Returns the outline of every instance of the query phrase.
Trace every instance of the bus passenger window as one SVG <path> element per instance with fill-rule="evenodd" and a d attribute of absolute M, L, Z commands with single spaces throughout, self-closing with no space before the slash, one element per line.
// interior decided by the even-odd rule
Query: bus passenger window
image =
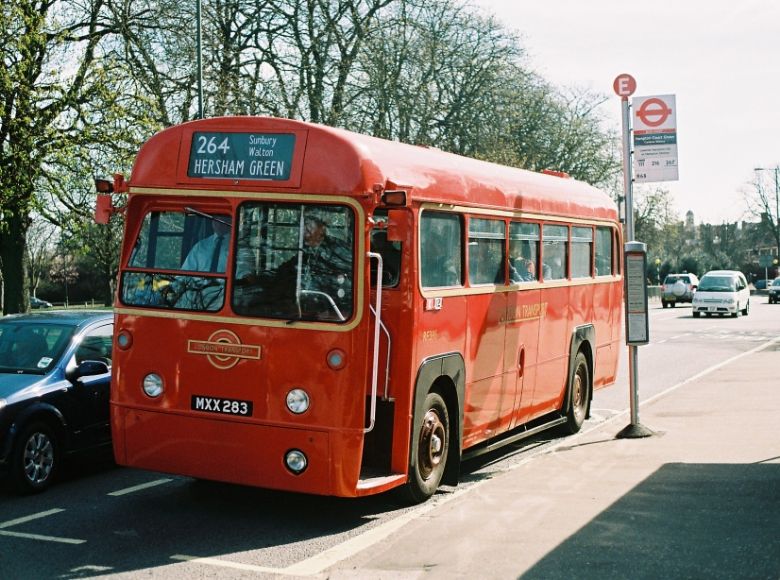
<path fill-rule="evenodd" d="M 544 280 L 551 280 L 564 279 L 567 277 L 566 270 L 567 265 L 568 227 L 555 225 L 543 225 L 543 251 L 542 255 L 543 267 L 542 275 Z"/>
<path fill-rule="evenodd" d="M 505 279 L 504 268 L 504 253 L 505 225 L 503 221 L 473 218 L 469 222 L 469 282 L 474 285 L 483 284 L 503 284 Z"/>
<path fill-rule="evenodd" d="M 457 286 L 462 285 L 462 229 L 461 220 L 458 215 L 440 212 L 431 212 L 427 211 L 422 214 L 420 228 L 421 279 L 423 288 Z"/>
<path fill-rule="evenodd" d="M 571 248 L 572 256 L 572 278 L 583 278 L 591 276 L 591 267 L 593 240 L 593 230 L 589 227 L 572 227 L 572 244 Z"/>
<path fill-rule="evenodd" d="M 611 228 L 605 227 L 598 227 L 596 230 L 595 258 L 596 266 L 596 276 L 612 275 L 612 232 Z"/>
<path fill-rule="evenodd" d="M 512 222 L 510 226 L 509 259 L 508 261 L 510 280 L 513 284 L 538 280 L 538 262 L 540 233 L 538 224 Z"/>

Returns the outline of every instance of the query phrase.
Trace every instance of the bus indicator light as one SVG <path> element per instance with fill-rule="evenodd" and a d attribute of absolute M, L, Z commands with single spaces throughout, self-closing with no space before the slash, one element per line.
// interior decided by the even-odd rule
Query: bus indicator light
<path fill-rule="evenodd" d="M 329 367 L 335 370 L 339 370 L 343 368 L 346 364 L 346 353 L 340 349 L 334 349 L 329 352 L 327 356 L 327 363 Z"/>
<path fill-rule="evenodd" d="M 125 350 L 129 349 L 132 344 L 132 336 L 129 332 L 125 330 L 121 330 L 117 336 L 117 344 L 121 350 Z"/>

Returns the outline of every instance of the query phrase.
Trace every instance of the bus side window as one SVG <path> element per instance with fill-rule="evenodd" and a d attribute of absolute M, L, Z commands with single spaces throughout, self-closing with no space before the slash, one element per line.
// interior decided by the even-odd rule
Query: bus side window
<path fill-rule="evenodd" d="M 510 227 L 509 258 L 509 268 L 510 282 L 515 283 L 528 282 L 538 280 L 538 264 L 540 229 L 538 224 L 530 223 L 511 222 Z"/>
<path fill-rule="evenodd" d="M 543 252 L 542 256 L 543 264 L 543 279 L 548 280 L 553 280 L 564 279 L 567 277 L 568 245 L 568 227 L 556 225 L 543 225 Z"/>
<path fill-rule="evenodd" d="M 571 278 L 585 278 L 591 276 L 591 265 L 593 253 L 593 229 L 590 227 L 576 227 L 572 227 L 571 250 L 572 257 L 571 260 Z"/>
<path fill-rule="evenodd" d="M 421 278 L 423 287 L 439 287 L 458 286 L 462 285 L 462 229 L 461 218 L 456 214 L 425 211 L 421 215 L 420 232 Z"/>
<path fill-rule="evenodd" d="M 612 244 L 612 232 L 611 228 L 605 227 L 598 227 L 596 230 L 595 259 L 596 265 L 596 276 L 612 275 L 612 263 L 613 259 Z"/>
<path fill-rule="evenodd" d="M 474 284 L 503 284 L 505 279 L 504 267 L 505 225 L 503 221 L 477 218 L 470 218 L 469 223 L 469 283 Z"/>

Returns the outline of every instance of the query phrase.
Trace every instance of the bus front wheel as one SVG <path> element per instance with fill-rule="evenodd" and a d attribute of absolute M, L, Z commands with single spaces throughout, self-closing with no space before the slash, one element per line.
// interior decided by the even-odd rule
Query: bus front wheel
<path fill-rule="evenodd" d="M 564 431 L 569 434 L 577 433 L 580 429 L 586 417 L 590 400 L 591 387 L 589 367 L 585 356 L 581 351 L 576 355 L 573 373 L 571 381 L 571 387 L 569 407 L 566 413 L 566 422 L 563 426 Z"/>
<path fill-rule="evenodd" d="M 404 495 L 406 500 L 412 503 L 420 503 L 426 500 L 434 494 L 440 483 L 445 469 L 449 446 L 450 432 L 449 416 L 445 402 L 439 393 L 431 392 L 426 396 L 422 419 L 415 429 L 415 435 L 417 439 L 417 449 L 412 458 L 408 481 L 404 489 Z"/>

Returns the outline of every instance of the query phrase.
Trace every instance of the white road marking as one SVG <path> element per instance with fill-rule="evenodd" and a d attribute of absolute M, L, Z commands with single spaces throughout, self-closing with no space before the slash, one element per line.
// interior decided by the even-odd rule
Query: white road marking
<path fill-rule="evenodd" d="M 0 523 L 0 535 L 45 541 L 70 544 L 79 544 L 86 543 L 86 540 L 75 539 L 27 533 L 8 531 L 7 528 L 57 514 L 66 511 L 58 507 L 53 509 L 26 516 Z"/>
<path fill-rule="evenodd" d="M 52 542 L 70 544 L 81 544 L 86 543 L 86 540 L 58 537 L 35 534 L 16 532 L 4 530 L 0 530 L 0 535 L 5 536 L 17 537 L 21 538 Z"/>
<path fill-rule="evenodd" d="M 161 478 L 163 479 L 156 480 L 142 484 L 108 493 L 107 495 L 116 497 L 129 494 L 138 491 L 153 487 L 167 483 L 174 480 L 167 478 Z"/>
<path fill-rule="evenodd" d="M 26 516 L 5 522 L 0 523 L 0 529 L 6 528 L 37 519 L 50 516 L 62 512 L 66 510 L 59 508 L 55 508 L 50 510 L 43 512 Z"/>
<path fill-rule="evenodd" d="M 283 573 L 284 569 L 266 567 L 223 560 L 215 558 L 188 556 L 190 555 L 174 555 L 170 557 L 173 560 L 189 562 L 217 567 L 228 568 L 254 572 L 259 573 L 269 573 L 278 574 Z"/>

